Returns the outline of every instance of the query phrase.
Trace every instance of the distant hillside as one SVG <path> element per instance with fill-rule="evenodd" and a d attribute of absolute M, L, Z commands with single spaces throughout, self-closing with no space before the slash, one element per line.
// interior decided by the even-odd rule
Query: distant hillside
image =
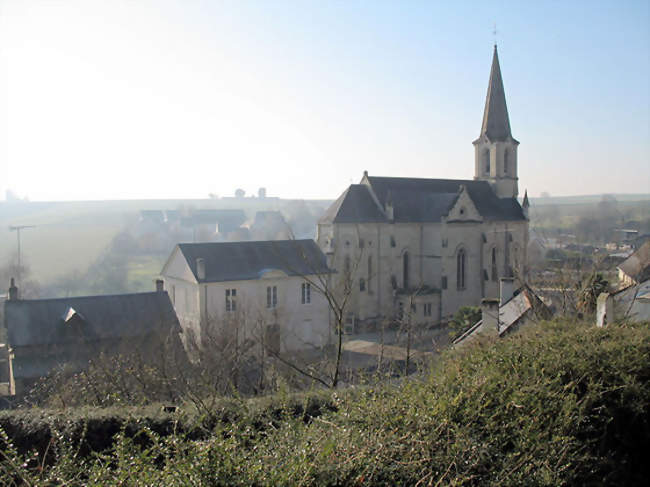
<path fill-rule="evenodd" d="M 257 210 L 279 210 L 286 213 L 301 201 L 276 198 L 239 198 L 229 197 L 214 199 L 125 200 L 99 201 L 41 202 L 0 202 L 0 269 L 16 254 L 17 244 L 16 232 L 8 230 L 10 226 L 27 225 L 34 227 L 21 231 L 21 252 L 23 259 L 30 267 L 34 278 L 43 283 L 70 272 L 84 272 L 107 247 L 114 237 L 129 225 L 137 221 L 142 210 L 217 209 L 243 209 L 248 218 L 252 218 Z M 332 202 L 325 200 L 304 200 L 305 204 L 311 208 L 325 208 Z M 0 289 L 4 289 L 7 284 L 0 282 Z"/>
<path fill-rule="evenodd" d="M 603 199 L 603 194 L 598 194 L 594 195 L 564 196 L 535 197 L 529 198 L 531 205 L 541 206 L 544 205 L 559 205 L 586 204 L 597 203 Z M 620 202 L 650 201 L 650 193 L 630 194 L 611 194 L 607 193 L 606 195 L 614 198 Z"/>

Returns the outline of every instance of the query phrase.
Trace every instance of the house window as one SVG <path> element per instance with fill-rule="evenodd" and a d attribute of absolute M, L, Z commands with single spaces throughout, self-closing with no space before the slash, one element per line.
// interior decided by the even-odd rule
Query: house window
<path fill-rule="evenodd" d="M 359 283 L 359 288 L 361 292 L 365 291 L 366 289 L 366 282 L 364 278 L 360 278 Z"/>
<path fill-rule="evenodd" d="M 497 264 L 497 251 L 496 247 L 493 247 L 491 253 L 491 273 L 492 281 L 497 281 L 498 279 Z"/>
<path fill-rule="evenodd" d="M 309 283 L 302 283 L 301 288 L 301 303 L 304 304 L 309 304 L 311 301 L 311 284 Z"/>
<path fill-rule="evenodd" d="M 390 240 L 390 246 L 394 248 L 395 246 L 396 248 L 396 241 L 393 235 L 392 237 L 391 235 Z"/>
<path fill-rule="evenodd" d="M 409 285 L 409 254 L 408 252 L 404 252 L 403 259 L 403 285 L 404 289 L 408 289 Z"/>
<path fill-rule="evenodd" d="M 236 311 L 236 289 L 226 289 L 225 292 L 225 300 L 226 310 L 227 312 Z"/>
<path fill-rule="evenodd" d="M 267 308 L 275 308 L 277 305 L 277 286 L 268 286 L 267 289 Z"/>
<path fill-rule="evenodd" d="M 447 289 L 448 282 L 447 277 L 448 276 L 442 276 L 441 279 L 441 288 L 443 289 Z"/>
<path fill-rule="evenodd" d="M 464 249 L 460 249 L 457 254 L 457 289 L 460 290 L 465 289 L 466 265 L 466 255 Z"/>
<path fill-rule="evenodd" d="M 372 275 L 372 258 L 371 254 L 368 258 L 367 263 L 368 289 L 369 293 L 371 291 Z"/>
<path fill-rule="evenodd" d="M 425 317 L 431 317 L 432 315 L 432 304 L 430 303 L 425 303 L 423 306 L 423 313 Z"/>

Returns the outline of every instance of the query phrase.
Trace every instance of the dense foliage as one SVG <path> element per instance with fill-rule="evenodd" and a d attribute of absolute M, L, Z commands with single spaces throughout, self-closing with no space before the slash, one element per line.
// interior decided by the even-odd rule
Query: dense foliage
<path fill-rule="evenodd" d="M 650 448 L 650 335 L 648 325 L 616 325 L 602 330 L 582 323 L 545 323 L 503 340 L 482 342 L 444 357 L 425 375 L 391 384 L 301 395 L 281 394 L 260 400 L 225 400 L 209 424 L 186 411 L 172 415 L 133 410 L 17 411 L 0 414 L 4 438 L 0 458 L 0 475 L 16 484 L 205 485 L 632 485 L 644 483 L 650 471 L 644 455 Z"/>

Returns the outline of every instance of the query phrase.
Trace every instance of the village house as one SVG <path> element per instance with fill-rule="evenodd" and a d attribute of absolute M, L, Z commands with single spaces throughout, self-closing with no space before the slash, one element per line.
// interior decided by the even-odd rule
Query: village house
<path fill-rule="evenodd" d="M 236 344 L 264 341 L 269 349 L 277 352 L 296 351 L 323 347 L 330 342 L 331 335 L 329 309 L 325 296 L 318 291 L 321 282 L 325 282 L 330 272 L 324 255 L 313 240 L 265 241 L 202 243 L 181 243 L 174 248 L 161 273 L 182 327 L 186 349 L 210 346 L 209 339 L 226 334 L 235 335 Z"/>
<path fill-rule="evenodd" d="M 524 285 L 517 289 L 514 288 L 515 280 L 509 277 L 500 278 L 500 285 L 499 298 L 486 298 L 481 301 L 481 319 L 454 341 L 454 346 L 466 344 L 481 336 L 496 336 L 501 337 L 513 332 L 529 324 L 534 324 L 544 320 L 548 320 L 552 315 L 551 311 L 542 300 L 530 287 Z"/>
<path fill-rule="evenodd" d="M 408 305 L 416 319 L 436 323 L 446 320 L 461 306 L 479 304 L 482 299 L 498 297 L 500 277 L 513 277 L 523 283 L 527 271 L 528 219 L 528 198 L 524 195 L 523 208 L 518 201 L 518 142 L 512 136 L 497 51 L 495 46 L 480 136 L 475 142 L 474 180 L 425 179 L 371 176 L 366 170 L 359 184 L 351 184 L 327 211 L 318 224 L 317 243 L 328 256 L 330 266 L 348 279 L 353 291 L 350 301 L 348 320 L 354 328 L 373 328 L 382 319 L 398 315 Z"/>
<path fill-rule="evenodd" d="M 597 326 L 603 326 L 616 320 L 625 319 L 636 321 L 650 321 L 650 241 L 648 241 L 618 266 L 618 271 L 620 287 L 618 291 L 611 293 L 601 293 L 597 301 L 597 309 L 596 318 Z"/>
<path fill-rule="evenodd" d="M 637 250 L 633 253 L 617 267 L 618 271 L 618 277 L 621 288 L 641 283 L 650 279 L 650 241 L 647 241 Z"/>
<path fill-rule="evenodd" d="M 19 298 L 19 291 L 12 280 L 8 299 L 5 303 L 4 316 L 8 344 L 13 353 L 13 375 L 17 394 L 21 394 L 38 379 L 46 376 L 57 367 L 65 365 L 72 371 L 83 370 L 91 359 L 96 358 L 101 354 L 138 353 L 145 362 L 154 356 L 158 357 L 162 346 L 174 347 L 180 345 L 179 337 L 180 327 L 167 293 L 162 289 L 162 282 L 157 283 L 157 292 L 144 293 L 24 300 Z"/>

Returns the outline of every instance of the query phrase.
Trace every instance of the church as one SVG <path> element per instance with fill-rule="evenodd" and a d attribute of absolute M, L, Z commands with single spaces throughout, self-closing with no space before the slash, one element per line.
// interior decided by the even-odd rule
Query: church
<path fill-rule="evenodd" d="M 366 170 L 359 184 L 351 184 L 318 221 L 317 243 L 327 256 L 330 267 L 336 270 L 337 285 L 348 290 L 346 329 L 373 329 L 381 320 L 404 316 L 404 311 L 416 323 L 438 323 L 451 317 L 460 306 L 479 305 L 484 298 L 498 298 L 500 278 L 511 277 L 523 282 L 526 271 L 526 252 L 528 240 L 528 199 L 526 195 L 521 206 L 518 200 L 518 141 L 512 137 L 497 49 L 495 45 L 480 135 L 473 143 L 475 150 L 475 177 L 471 180 L 454 180 L 371 176 Z"/>

